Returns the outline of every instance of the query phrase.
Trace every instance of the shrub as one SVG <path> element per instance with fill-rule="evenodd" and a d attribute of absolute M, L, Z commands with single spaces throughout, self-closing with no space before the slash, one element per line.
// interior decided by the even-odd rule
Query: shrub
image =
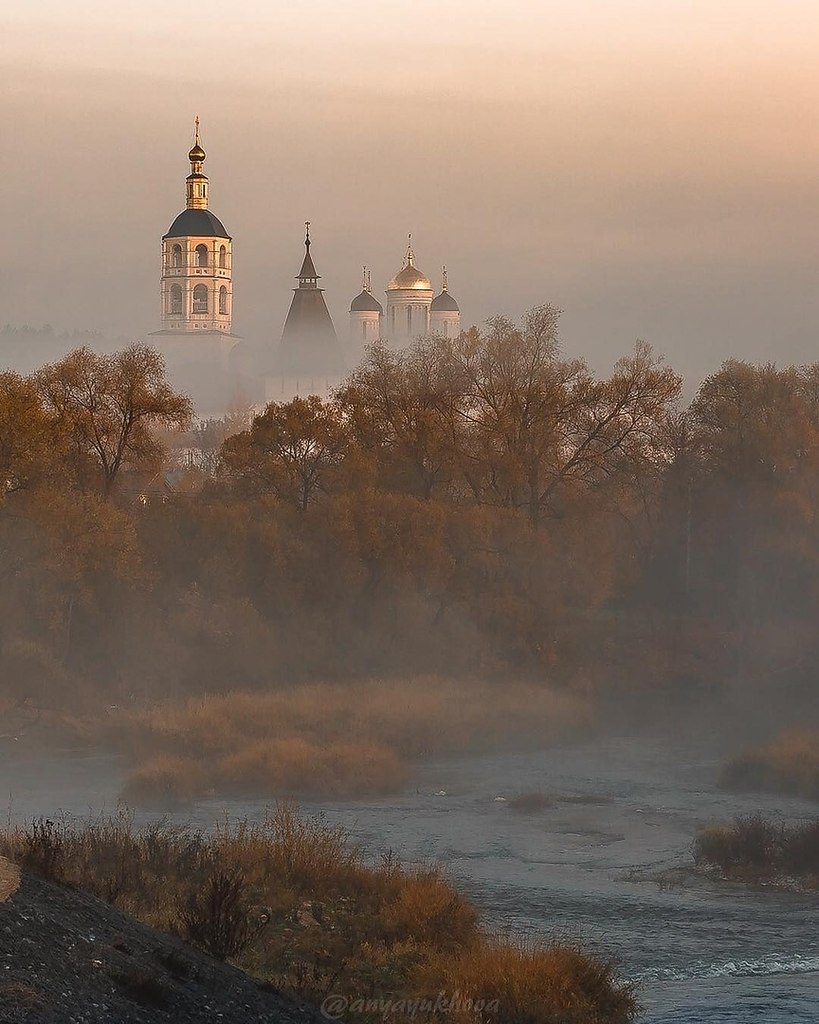
<path fill-rule="evenodd" d="M 202 888 L 194 887 L 178 902 L 178 917 L 184 936 L 190 941 L 199 946 L 215 958 L 223 961 L 237 956 L 246 950 L 257 934 L 258 928 L 251 924 L 247 882 L 241 870 L 235 867 L 227 869 L 215 866 Z"/>
<path fill-rule="evenodd" d="M 64 849 L 63 833 L 60 826 L 50 820 L 41 818 L 34 821 L 25 831 L 22 837 L 23 848 L 21 862 L 24 867 L 47 879 L 59 881 L 62 876 Z"/>

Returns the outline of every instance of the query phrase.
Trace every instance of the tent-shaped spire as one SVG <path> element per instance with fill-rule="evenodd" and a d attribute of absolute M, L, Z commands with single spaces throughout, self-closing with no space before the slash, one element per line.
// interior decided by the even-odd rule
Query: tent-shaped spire
<path fill-rule="evenodd" d="M 309 222 L 306 222 L 305 253 L 301 269 L 297 277 L 298 282 L 284 326 L 280 349 L 280 361 L 284 372 L 298 374 L 333 375 L 343 371 L 343 358 L 334 327 L 323 296 L 323 290 L 317 286 L 320 276 L 317 272 L 310 251 L 311 241 L 309 231 Z"/>
<path fill-rule="evenodd" d="M 305 246 L 305 254 L 301 269 L 297 277 L 299 284 L 299 288 L 317 288 L 317 282 L 320 278 L 317 272 L 310 253 L 311 240 L 309 232 L 310 226 L 310 221 L 305 222 L 306 229 Z"/>

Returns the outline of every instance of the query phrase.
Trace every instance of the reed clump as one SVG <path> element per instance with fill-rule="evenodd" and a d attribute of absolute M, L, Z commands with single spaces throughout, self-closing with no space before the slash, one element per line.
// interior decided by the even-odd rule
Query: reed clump
<path fill-rule="evenodd" d="M 396 792 L 405 784 L 411 762 L 428 757 L 548 742 L 576 733 L 589 719 L 587 706 L 575 698 L 534 685 L 514 684 L 504 685 L 425 678 L 400 683 L 368 681 L 352 684 L 310 684 L 272 692 L 233 692 L 137 708 L 112 709 L 105 717 L 73 723 L 72 728 L 88 742 L 103 743 L 130 756 L 135 767 L 122 796 L 133 805 L 162 806 L 210 792 L 259 798 L 345 798 Z"/>
<path fill-rule="evenodd" d="M 819 820 L 782 826 L 768 820 L 759 814 L 736 818 L 731 825 L 708 828 L 702 831 L 694 843 L 694 860 L 697 865 L 718 870 L 723 877 L 750 882 L 784 882 L 793 878 L 809 888 L 819 888 Z"/>

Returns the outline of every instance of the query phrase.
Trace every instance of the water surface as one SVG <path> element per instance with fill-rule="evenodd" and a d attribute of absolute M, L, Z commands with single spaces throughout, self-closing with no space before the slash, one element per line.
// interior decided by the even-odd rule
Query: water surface
<path fill-rule="evenodd" d="M 720 761 L 706 743 L 692 752 L 692 744 L 624 737 L 538 753 L 464 758 L 419 766 L 414 785 L 399 797 L 343 804 L 305 804 L 305 809 L 347 829 L 372 857 L 391 849 L 409 861 L 438 861 L 472 894 L 487 924 L 498 932 L 576 940 L 616 959 L 624 976 L 639 981 L 645 1024 L 746 1024 L 819 1021 L 819 898 L 767 890 L 756 890 L 689 877 L 670 885 L 661 878 L 690 863 L 691 840 L 701 826 L 755 810 L 791 820 L 815 814 L 816 806 L 798 800 L 721 794 L 713 784 Z M 102 756 L 44 757 L 10 741 L 0 752 L 11 818 L 66 812 L 83 815 L 114 809 L 123 771 L 114 759 Z M 184 819 L 209 828 L 224 813 L 258 818 L 266 812 L 266 803 L 213 801 L 199 803 Z M 560 803 L 535 814 L 515 813 L 504 800 L 525 791 L 598 799 L 598 804 Z"/>

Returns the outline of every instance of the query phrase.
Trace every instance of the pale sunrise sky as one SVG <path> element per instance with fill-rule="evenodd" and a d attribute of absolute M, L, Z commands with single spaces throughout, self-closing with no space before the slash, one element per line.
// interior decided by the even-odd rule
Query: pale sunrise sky
<path fill-rule="evenodd" d="M 418 264 L 438 285 L 443 262 L 467 324 L 549 300 L 564 308 L 564 347 L 603 369 L 643 336 L 694 382 L 728 356 L 798 362 L 819 359 L 819 3 L 627 1 L 469 3 L 462 0 L 296 3 L 201 0 L 197 3 L 5 0 L 0 9 L 0 209 L 5 243 L 0 258 L 0 322 L 98 330 L 113 336 L 140 336 L 158 327 L 159 240 L 183 205 L 193 116 L 200 114 L 213 209 L 234 237 L 235 330 L 253 340 L 277 343 L 302 253 L 303 220 L 313 222 L 314 254 L 339 335 L 346 331 L 346 312 L 366 262 L 378 294 L 400 266 L 408 230 L 413 232 Z"/>

